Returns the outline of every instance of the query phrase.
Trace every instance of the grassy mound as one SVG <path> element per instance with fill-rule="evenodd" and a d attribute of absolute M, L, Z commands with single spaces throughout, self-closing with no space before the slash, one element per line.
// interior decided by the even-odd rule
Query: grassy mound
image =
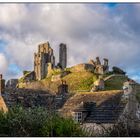
<path fill-rule="evenodd" d="M 70 73 L 62 78 L 62 80 L 65 80 L 69 87 L 69 91 L 72 92 L 79 90 L 90 90 L 94 81 L 97 79 L 96 75 L 91 72 L 72 72 L 74 73 Z M 61 84 L 61 81 L 59 81 L 51 82 L 51 77 L 49 78 L 47 78 L 41 81 L 42 83 L 48 87 L 49 87 L 50 90 L 57 91 L 58 86 Z"/>
<path fill-rule="evenodd" d="M 71 73 L 63 78 L 63 80 L 66 80 L 68 85 L 69 85 L 69 87 L 72 91 L 77 90 L 90 90 L 94 81 L 98 78 L 97 77 L 94 73 L 90 72 L 75 72 Z"/>
<path fill-rule="evenodd" d="M 124 82 L 127 80 L 127 77 L 123 76 L 117 76 L 113 77 L 109 79 L 105 82 L 105 90 L 121 90 Z"/>
<path fill-rule="evenodd" d="M 70 92 L 74 92 L 78 90 L 90 90 L 94 81 L 98 78 L 97 77 L 94 73 L 88 71 L 85 71 L 81 72 L 72 72 L 62 78 L 62 80 L 65 80 L 68 85 L 69 89 Z M 34 81 L 27 85 L 23 84 L 25 83 L 20 83 L 20 87 L 22 87 L 34 89 L 42 89 L 47 90 L 47 89 L 51 91 L 52 92 L 56 92 L 58 91 L 58 87 L 61 83 L 60 79 L 59 81 L 51 81 L 52 76 L 49 77 L 44 79 L 40 81 Z"/>

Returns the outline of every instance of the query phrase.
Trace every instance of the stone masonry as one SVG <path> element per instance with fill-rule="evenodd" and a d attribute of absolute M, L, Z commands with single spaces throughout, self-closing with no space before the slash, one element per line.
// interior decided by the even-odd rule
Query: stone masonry
<path fill-rule="evenodd" d="M 38 80 L 44 79 L 47 75 L 49 75 L 54 68 L 56 68 L 55 63 L 55 57 L 53 51 L 53 50 L 50 46 L 49 42 L 45 42 L 47 43 L 43 43 L 38 46 L 38 52 L 36 53 L 34 53 L 34 67 L 35 79 Z M 59 68 L 63 69 L 66 68 L 67 62 L 67 51 L 66 44 L 61 43 L 60 45 L 59 52 Z"/>
<path fill-rule="evenodd" d="M 61 43 L 59 49 L 59 62 L 60 66 L 62 69 L 66 68 L 67 64 L 67 49 L 66 44 Z"/>
<path fill-rule="evenodd" d="M 54 68 L 55 64 L 55 57 L 53 53 L 53 50 L 50 46 L 49 42 L 46 43 L 40 44 L 38 47 L 38 53 L 35 53 L 34 56 L 34 68 L 35 76 L 36 80 L 40 80 L 46 77 L 46 76 L 48 72 L 48 65 L 50 66 L 51 63 L 51 67 Z"/>
<path fill-rule="evenodd" d="M 0 74 L 0 94 L 4 93 L 5 87 L 5 81 L 2 77 L 2 74 Z"/>
<path fill-rule="evenodd" d="M 109 71 L 108 60 L 109 59 L 104 58 L 103 60 L 103 64 L 101 64 L 100 59 L 99 57 L 96 57 L 96 60 L 94 65 L 95 67 L 95 73 L 99 74 L 103 74 L 108 72 Z"/>

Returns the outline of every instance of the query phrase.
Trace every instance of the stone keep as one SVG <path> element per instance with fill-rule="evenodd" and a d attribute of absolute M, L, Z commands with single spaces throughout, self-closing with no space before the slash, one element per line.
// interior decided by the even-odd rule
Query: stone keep
<path fill-rule="evenodd" d="M 3 93 L 4 93 L 5 87 L 5 81 L 6 80 L 2 79 L 2 74 L 0 74 L 0 94 Z"/>
<path fill-rule="evenodd" d="M 62 69 L 66 68 L 67 64 L 67 49 L 66 44 L 61 43 L 59 46 L 59 63 Z"/>
<path fill-rule="evenodd" d="M 38 47 L 38 53 L 35 53 L 34 56 L 34 68 L 35 76 L 37 80 L 40 80 L 46 77 L 48 72 L 48 63 L 51 63 L 53 69 L 55 65 L 55 58 L 53 52 L 53 50 L 50 46 L 49 42 L 46 43 L 40 44 Z"/>

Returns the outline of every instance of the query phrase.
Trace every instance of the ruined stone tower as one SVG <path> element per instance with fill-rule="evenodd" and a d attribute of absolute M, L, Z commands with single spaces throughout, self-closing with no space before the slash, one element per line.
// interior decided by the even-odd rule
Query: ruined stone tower
<path fill-rule="evenodd" d="M 34 56 L 34 66 L 35 78 L 38 80 L 40 80 L 46 77 L 48 72 L 48 64 L 49 66 L 49 71 L 51 66 L 52 70 L 53 69 L 55 65 L 55 58 L 53 53 L 53 49 L 50 46 L 49 42 L 41 44 L 38 47 L 38 53 L 35 53 Z"/>
<path fill-rule="evenodd" d="M 103 64 L 102 65 L 99 57 L 96 57 L 95 66 L 95 71 L 94 72 L 98 74 L 104 74 L 108 72 L 109 72 L 108 59 L 104 58 L 103 60 Z"/>
<path fill-rule="evenodd" d="M 95 61 L 96 65 L 101 65 L 100 58 L 98 57 L 96 57 L 96 63 Z"/>
<path fill-rule="evenodd" d="M 5 81 L 2 77 L 2 74 L 0 74 L 0 94 L 4 93 L 5 87 Z"/>
<path fill-rule="evenodd" d="M 59 63 L 62 69 L 66 68 L 67 64 L 67 49 L 66 44 L 61 43 L 59 47 Z"/>
<path fill-rule="evenodd" d="M 105 73 L 109 72 L 108 59 L 104 58 L 103 61 L 103 65 L 104 71 Z"/>

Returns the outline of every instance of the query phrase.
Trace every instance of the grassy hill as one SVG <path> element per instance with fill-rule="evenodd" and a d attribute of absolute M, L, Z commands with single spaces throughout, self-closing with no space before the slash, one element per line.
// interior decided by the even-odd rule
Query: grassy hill
<path fill-rule="evenodd" d="M 97 77 L 94 73 L 86 71 L 82 72 L 74 72 L 70 73 L 62 78 L 62 80 L 65 80 L 69 87 L 69 91 L 72 92 L 79 90 L 90 90 L 94 81 L 98 78 Z M 48 78 L 47 78 L 41 81 L 43 84 L 48 85 L 49 89 L 55 91 L 57 91 L 58 86 L 61 84 L 61 81 L 56 81 L 52 82 L 51 79 L 51 77 L 50 77 Z"/>
<path fill-rule="evenodd" d="M 92 86 L 94 81 L 97 79 L 97 75 L 96 75 L 93 73 L 89 71 L 85 71 L 81 72 L 72 72 L 62 78 L 62 80 L 65 80 L 69 87 L 69 91 L 72 92 L 74 92 L 78 90 L 90 90 Z M 59 81 L 54 81 L 52 82 L 51 80 L 52 76 L 49 77 L 44 79 L 40 81 L 34 81 L 29 84 L 25 85 L 26 84 L 21 82 L 19 85 L 19 87 L 22 87 L 34 89 L 44 89 L 44 90 L 48 89 L 53 92 L 57 92 L 58 91 L 58 87 L 61 83 L 60 79 Z M 56 73 L 55 76 L 57 75 Z"/>
<path fill-rule="evenodd" d="M 113 77 L 109 79 L 105 82 L 105 90 L 121 90 L 124 82 L 128 79 L 127 78 L 126 76 L 117 76 Z"/>
<path fill-rule="evenodd" d="M 93 85 L 94 81 L 96 81 L 98 76 L 98 75 L 92 72 L 87 70 L 83 71 L 82 70 L 77 72 L 78 71 L 73 71 L 69 68 L 64 71 L 69 73 L 67 75 L 62 77 L 61 79 L 65 81 L 68 85 L 69 92 L 71 92 L 71 93 L 83 90 L 90 91 Z M 56 93 L 58 91 L 58 87 L 61 83 L 61 80 L 52 81 L 52 76 L 56 76 L 56 77 L 63 73 L 63 71 L 60 71 L 59 69 L 57 70 L 53 70 L 51 74 L 47 77 L 44 79 L 40 81 L 33 81 L 29 83 L 31 84 L 25 84 L 24 82 L 20 81 L 19 87 L 21 88 L 23 87 L 33 89 L 37 89 L 48 90 L 52 92 L 52 93 Z M 115 76 L 105 81 L 105 90 L 121 90 L 124 82 L 128 79 L 127 78 L 126 76 Z M 104 78 L 112 74 L 113 73 L 109 73 L 104 75 Z"/>

